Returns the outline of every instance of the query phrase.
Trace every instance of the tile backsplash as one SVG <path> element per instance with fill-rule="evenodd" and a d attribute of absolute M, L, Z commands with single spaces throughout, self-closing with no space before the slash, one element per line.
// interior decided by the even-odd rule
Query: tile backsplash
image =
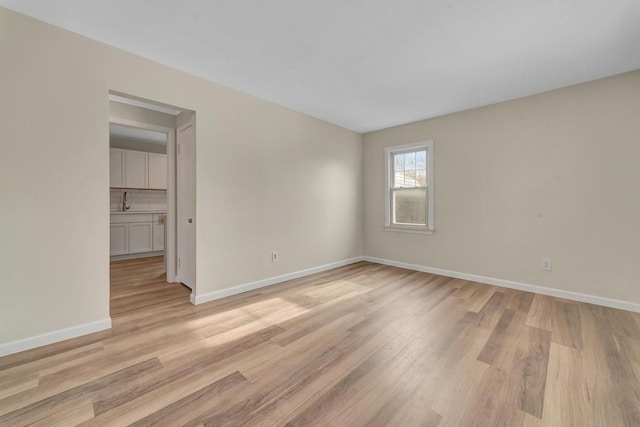
<path fill-rule="evenodd" d="M 124 192 L 127 191 L 127 198 L 130 208 L 128 211 L 145 211 L 152 210 L 165 211 L 167 208 L 167 195 L 166 191 L 150 190 L 135 190 L 111 189 L 110 198 L 110 211 L 122 211 L 122 207 Z"/>

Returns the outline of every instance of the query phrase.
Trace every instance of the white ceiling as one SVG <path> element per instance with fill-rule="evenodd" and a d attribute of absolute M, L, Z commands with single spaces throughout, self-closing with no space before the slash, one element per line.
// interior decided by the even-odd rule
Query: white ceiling
<path fill-rule="evenodd" d="M 2 5 L 103 42 L 356 131 L 369 131 L 523 96 L 640 68 L 640 0 L 266 0 L 176 0 L 0 0 Z"/>
<path fill-rule="evenodd" d="M 117 137 L 164 145 L 166 145 L 167 137 L 165 133 L 132 127 L 113 123 L 109 123 L 109 133 L 110 137 Z"/>

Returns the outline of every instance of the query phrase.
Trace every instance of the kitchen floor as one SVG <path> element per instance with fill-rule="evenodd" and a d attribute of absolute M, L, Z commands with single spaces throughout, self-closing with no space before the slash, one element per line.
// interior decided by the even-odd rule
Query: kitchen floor
<path fill-rule="evenodd" d="M 166 306 L 167 302 L 190 303 L 189 298 L 191 291 L 186 286 L 176 283 L 167 283 L 164 261 L 162 256 L 111 262 L 111 279 L 110 312 L 114 323 L 120 315 L 141 313 L 141 310 L 151 311 L 156 307 Z"/>

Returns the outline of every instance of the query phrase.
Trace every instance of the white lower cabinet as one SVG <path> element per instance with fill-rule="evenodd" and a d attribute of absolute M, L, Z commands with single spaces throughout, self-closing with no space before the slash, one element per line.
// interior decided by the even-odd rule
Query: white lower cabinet
<path fill-rule="evenodd" d="M 128 240 L 129 246 L 129 254 L 134 253 L 151 252 L 153 249 L 153 236 L 152 229 L 153 225 L 150 221 L 145 223 L 129 223 L 129 230 Z"/>
<path fill-rule="evenodd" d="M 153 214 L 153 251 L 159 251 L 164 250 L 165 240 L 165 229 L 166 215 L 162 214 Z"/>
<path fill-rule="evenodd" d="M 111 224 L 110 229 L 110 255 L 122 255 L 128 253 L 128 224 Z"/>
<path fill-rule="evenodd" d="M 133 254 L 160 251 L 164 250 L 164 222 L 167 214 L 126 213 L 122 214 L 111 215 L 110 238 L 110 256 Z"/>

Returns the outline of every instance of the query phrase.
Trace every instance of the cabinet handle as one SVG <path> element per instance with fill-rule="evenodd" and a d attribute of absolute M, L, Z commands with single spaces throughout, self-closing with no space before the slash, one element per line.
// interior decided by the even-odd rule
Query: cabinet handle
<path fill-rule="evenodd" d="M 192 223 L 193 222 L 192 218 L 189 218 L 188 221 L 188 223 Z"/>

